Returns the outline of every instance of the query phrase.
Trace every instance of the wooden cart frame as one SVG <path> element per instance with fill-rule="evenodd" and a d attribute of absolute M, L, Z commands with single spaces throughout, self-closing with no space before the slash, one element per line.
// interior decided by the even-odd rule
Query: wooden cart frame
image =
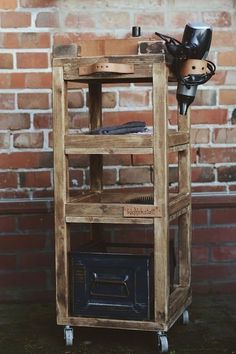
<path fill-rule="evenodd" d="M 190 141 L 190 117 L 177 114 L 177 131 L 171 133 L 168 129 L 168 106 L 167 102 L 169 71 L 165 54 L 147 54 L 143 55 L 130 55 L 100 56 L 53 58 L 53 115 L 55 215 L 56 277 L 57 323 L 61 325 L 86 326 L 151 331 L 167 331 L 183 313 L 191 302 L 191 189 L 190 177 L 191 172 Z M 68 254 L 70 247 L 69 223 L 83 223 L 146 224 L 152 224 L 154 228 L 154 319 L 150 321 L 125 320 L 71 316 L 69 309 L 69 297 Z M 143 135 L 98 136 L 78 134 L 74 135 L 69 134 L 67 93 L 68 87 L 68 82 L 82 82 L 88 84 L 89 98 L 89 112 L 91 129 L 102 126 L 102 85 L 108 83 L 152 82 L 153 100 L 153 135 Z M 111 191 L 103 190 L 102 180 L 103 158 L 104 154 L 153 154 L 153 190 L 154 202 L 152 206 L 141 206 L 137 212 L 138 205 L 129 205 L 129 211 L 120 191 Z M 90 191 L 75 198 L 70 197 L 69 192 L 68 169 L 68 158 L 69 154 L 83 154 L 90 155 L 91 186 Z M 179 237 L 179 283 L 171 293 L 170 289 L 169 264 L 169 224 L 174 219 L 178 219 Z M 114 63 L 128 63 L 134 65 L 134 74 L 108 74 L 83 76 L 79 75 L 79 67 L 102 61 Z M 178 193 L 169 193 L 169 171 L 168 154 L 171 150 L 178 153 Z M 127 197 L 131 198 L 135 193 L 131 190 Z M 132 207 L 136 207 L 136 214 L 132 212 Z"/>

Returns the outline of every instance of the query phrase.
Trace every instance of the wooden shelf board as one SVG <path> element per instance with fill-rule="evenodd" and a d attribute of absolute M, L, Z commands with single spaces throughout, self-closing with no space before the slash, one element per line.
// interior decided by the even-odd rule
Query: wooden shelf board
<path fill-rule="evenodd" d="M 65 153 L 68 154 L 115 154 L 149 154 L 153 153 L 153 134 L 136 134 L 114 135 L 95 135 L 97 136 L 86 134 L 77 134 L 73 135 L 67 134 L 65 137 Z M 188 148 L 189 138 L 189 134 L 182 132 L 171 132 L 168 139 L 169 141 L 169 147 L 170 151 L 180 151 Z"/>

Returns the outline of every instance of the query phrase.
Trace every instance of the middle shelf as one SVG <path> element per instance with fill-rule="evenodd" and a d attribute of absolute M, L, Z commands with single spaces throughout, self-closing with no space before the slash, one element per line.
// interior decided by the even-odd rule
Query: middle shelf
<path fill-rule="evenodd" d="M 143 224 L 153 224 L 156 217 L 163 217 L 165 208 L 161 200 L 154 204 L 153 191 L 151 188 L 142 189 L 136 188 L 125 188 L 121 189 L 116 189 L 104 190 L 100 192 L 82 192 L 76 196 L 71 197 L 65 204 L 66 222 L 75 223 L 73 222 L 90 223 L 108 223 Z M 169 196 L 168 209 L 168 213 L 167 217 L 171 220 L 186 212 L 186 208 L 190 205 L 190 193 L 170 193 Z"/>
<path fill-rule="evenodd" d="M 97 135 L 95 140 L 94 135 L 80 134 L 69 134 L 65 135 L 65 153 L 68 154 L 141 154 L 148 154 L 153 153 L 153 143 L 154 139 L 152 134 L 140 134 L 112 135 Z M 168 146 L 171 151 L 180 151 L 185 150 L 189 141 L 189 133 L 180 131 L 176 132 L 170 129 L 168 136 Z"/>

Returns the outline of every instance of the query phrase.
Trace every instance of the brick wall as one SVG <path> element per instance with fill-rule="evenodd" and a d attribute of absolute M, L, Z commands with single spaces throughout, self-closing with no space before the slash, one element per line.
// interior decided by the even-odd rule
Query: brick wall
<path fill-rule="evenodd" d="M 48 204 L 53 194 L 52 151 L 51 51 L 53 44 L 72 43 L 82 39 L 101 38 L 129 38 L 132 25 L 141 25 L 143 38 L 155 37 L 153 32 L 157 31 L 181 38 L 186 21 L 203 21 L 213 26 L 213 41 L 209 58 L 217 64 L 217 73 L 210 82 L 199 87 L 192 109 L 192 186 L 194 192 L 212 193 L 217 201 L 217 194 L 233 195 L 236 190 L 236 51 L 235 0 L 219 1 L 150 0 L 143 2 L 131 1 L 99 0 L 0 0 L 0 196 L 2 203 L 0 241 L 0 266 L 1 299 L 50 296 L 54 289 L 53 276 L 53 234 L 52 211 Z M 203 291 L 218 289 L 235 288 L 235 279 L 232 271 L 235 267 L 235 224 L 231 202 L 226 203 L 229 209 L 223 210 L 214 203 L 214 207 L 206 202 L 203 209 L 194 211 L 193 250 L 193 276 L 196 290 Z M 139 85 L 105 86 L 103 95 L 104 125 L 135 119 L 145 120 L 149 125 L 151 121 L 151 86 Z M 130 183 L 151 184 L 151 156 L 111 156 L 106 156 L 104 178 L 106 185 L 126 185 Z M 87 124 L 87 88 L 82 86 L 69 92 L 70 128 L 79 129 Z M 79 189 L 88 183 L 87 158 L 79 158 L 74 161 L 70 177 L 71 189 Z M 176 106 L 175 87 L 171 86 L 169 92 L 170 114 L 169 121 L 174 127 Z M 176 157 L 172 156 L 171 180 L 176 178 Z M 9 209 L 9 200 L 18 198 L 18 211 Z M 33 201 L 30 207 L 24 207 L 24 198 Z M 44 198 L 43 206 L 38 207 L 38 198 Z"/>
<path fill-rule="evenodd" d="M 195 101 L 192 107 L 192 140 L 194 145 L 192 163 L 193 170 L 192 179 L 194 192 L 234 192 L 236 188 L 236 155 L 235 151 L 236 130 L 235 125 L 236 119 L 235 100 L 236 94 L 236 53 L 235 2 L 231 0 L 224 2 L 215 0 L 210 2 L 200 1 L 149 0 L 145 2 L 129 1 L 106 1 L 91 0 L 85 2 L 56 0 L 8 0 L 0 0 L 0 44 L 1 48 L 0 59 L 0 145 L 1 152 L 0 167 L 1 180 L 0 185 L 0 196 L 5 198 L 18 197 L 34 198 L 51 196 L 53 187 L 52 182 L 52 125 L 51 108 L 52 104 L 51 89 L 51 49 L 53 44 L 77 42 L 81 39 L 112 37 L 120 38 L 129 37 L 132 25 L 140 25 L 144 38 L 153 37 L 155 30 L 181 38 L 186 21 L 204 21 L 214 27 L 213 40 L 210 57 L 217 65 L 217 74 L 206 84 L 199 87 Z M 110 124 L 131 119 L 144 119 L 149 124 L 151 120 L 151 87 L 142 85 L 124 85 L 119 89 L 115 87 L 105 87 L 103 96 L 104 124 Z M 78 128 L 86 124 L 87 107 L 86 86 L 69 93 L 69 105 L 72 128 Z M 105 183 L 126 184 L 128 175 L 134 173 L 129 171 L 133 166 L 136 171 L 138 157 L 127 162 L 125 169 L 106 167 Z M 80 188 L 88 181 L 82 165 L 77 167 L 77 177 L 75 170 L 71 179 L 71 187 Z M 176 108 L 175 87 L 171 87 L 169 95 L 170 107 L 170 123 L 174 125 Z M 140 181 L 148 183 L 150 178 L 146 168 L 139 168 Z M 149 166 L 149 157 L 139 158 L 145 166 Z"/>

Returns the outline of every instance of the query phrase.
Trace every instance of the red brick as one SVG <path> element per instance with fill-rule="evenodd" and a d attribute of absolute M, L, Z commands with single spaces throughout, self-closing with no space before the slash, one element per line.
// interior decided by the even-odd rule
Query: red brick
<path fill-rule="evenodd" d="M 147 106 L 149 103 L 149 94 L 146 90 L 146 92 L 139 92 L 121 91 L 119 95 L 119 105 L 122 107 L 140 107 Z"/>
<path fill-rule="evenodd" d="M 218 65 L 223 66 L 236 66 L 236 51 L 232 51 L 234 50 L 230 51 L 226 51 L 220 52 L 218 54 Z"/>
<path fill-rule="evenodd" d="M 218 226 L 211 227 L 197 228 L 193 228 L 193 234 L 192 232 L 193 240 L 193 244 L 205 244 L 220 245 L 226 243 L 235 243 L 236 241 L 236 227 L 228 225 L 224 227 L 225 226 Z"/>
<path fill-rule="evenodd" d="M 198 106 L 202 106 L 200 105 L 207 106 L 215 106 L 216 104 L 216 90 L 212 89 L 203 90 L 199 89 L 198 88 L 193 104 L 191 105 Z"/>
<path fill-rule="evenodd" d="M 138 13 L 135 16 L 134 24 L 138 26 L 152 29 L 155 27 L 160 26 L 164 26 L 164 14 L 160 12 L 155 11 L 151 12 L 145 11 L 146 12 Z"/>
<path fill-rule="evenodd" d="M 226 83 L 226 78 L 228 74 L 229 73 L 225 70 L 218 70 L 218 68 L 215 74 L 211 79 L 210 84 L 213 85 L 222 85 Z"/>
<path fill-rule="evenodd" d="M 20 187 L 24 187 L 28 188 L 31 187 L 46 188 L 51 186 L 51 183 L 50 172 L 46 171 L 38 171 L 36 172 L 21 172 L 19 173 L 20 179 Z"/>
<path fill-rule="evenodd" d="M 17 6 L 17 0 L 0 0 L 0 9 L 6 10 L 15 9 Z"/>
<path fill-rule="evenodd" d="M 31 269 L 36 268 L 42 267 L 46 268 L 50 268 L 54 267 L 54 254 L 41 252 L 37 252 L 39 253 L 33 253 L 21 254 L 19 258 L 18 256 L 18 262 L 19 268 Z"/>
<path fill-rule="evenodd" d="M 10 134 L 8 133 L 0 133 L 0 148 L 4 149 L 8 149 L 10 146 Z"/>
<path fill-rule="evenodd" d="M 219 182 L 236 182 L 236 166 L 221 166 L 217 168 L 218 178 Z"/>
<path fill-rule="evenodd" d="M 46 230 L 52 229 L 53 225 L 53 218 L 51 215 L 47 214 L 43 214 L 41 215 L 31 215 L 30 218 L 27 214 L 27 216 L 23 215 L 19 215 L 18 220 L 19 229 L 22 230 L 33 230 L 33 231 L 37 230 L 41 232 L 41 231 Z"/>
<path fill-rule="evenodd" d="M 51 34 L 47 33 L 46 33 L 24 32 L 26 33 L 3 33 L 2 36 L 2 46 L 6 48 L 20 48 L 18 49 L 24 48 L 28 49 L 33 48 L 37 49 L 40 48 L 50 48 L 51 44 L 50 43 L 50 35 Z"/>
<path fill-rule="evenodd" d="M 84 32 L 80 33 L 76 32 L 70 32 L 61 34 L 59 33 L 55 33 L 53 38 L 53 42 L 55 45 L 66 44 L 73 44 L 78 43 L 82 40 L 88 40 L 101 39 L 112 38 L 112 36 L 110 35 L 106 35 L 98 36 L 96 33 L 96 31 L 91 31 L 93 32 Z"/>
<path fill-rule="evenodd" d="M 26 52 L 28 53 L 17 53 L 16 55 L 17 63 L 17 67 L 20 68 L 48 68 L 48 54 L 46 53 L 30 53 Z"/>
<path fill-rule="evenodd" d="M 228 225 L 232 224 L 236 224 L 235 213 L 236 212 L 235 208 L 226 208 L 222 209 L 212 209 L 211 214 L 211 223 L 214 224 L 228 224 Z"/>
<path fill-rule="evenodd" d="M 222 192 L 226 192 L 227 190 L 226 186 L 222 185 L 203 185 L 199 186 L 192 185 L 192 192 L 197 193 L 213 193 Z"/>
<path fill-rule="evenodd" d="M 228 85 L 236 85 L 236 71 L 234 70 L 228 70 L 226 73 L 225 84 Z"/>
<path fill-rule="evenodd" d="M 18 96 L 18 107 L 21 109 L 48 109 L 49 107 L 49 97 L 47 93 L 19 93 Z"/>
<path fill-rule="evenodd" d="M 105 108 L 115 108 L 116 104 L 117 104 L 116 99 L 116 93 L 112 92 L 103 92 L 102 95 L 102 107 Z"/>
<path fill-rule="evenodd" d="M 223 11 L 204 11 L 202 14 L 204 22 L 214 27 L 230 27 L 232 23 L 231 19 L 231 15 L 229 12 Z"/>
<path fill-rule="evenodd" d="M 70 122 L 70 127 L 71 129 L 75 129 L 88 128 L 89 126 L 89 121 L 88 114 L 84 112 L 69 112 Z"/>
<path fill-rule="evenodd" d="M 213 31 L 212 44 L 213 47 L 225 47 L 225 44 L 229 42 L 230 46 L 235 48 L 236 44 L 236 32 L 233 30 L 229 29 L 226 31 L 216 31 L 218 30 Z"/>
<path fill-rule="evenodd" d="M 16 256 L 14 255 L 0 255 L 0 269 L 2 270 L 6 270 L 15 269 L 16 267 Z"/>
<path fill-rule="evenodd" d="M 192 247 L 192 263 L 195 264 L 204 264 L 208 263 L 209 254 L 209 250 L 208 247 Z"/>
<path fill-rule="evenodd" d="M 5 12 L 0 14 L 1 27 L 4 28 L 18 28 L 27 27 L 31 26 L 31 15 L 30 13 L 20 12 Z"/>
<path fill-rule="evenodd" d="M 75 168 L 81 168 L 88 167 L 89 165 L 89 156 L 87 155 L 69 155 L 69 166 Z"/>
<path fill-rule="evenodd" d="M 196 109 L 192 108 L 191 111 L 191 123 L 194 124 L 226 124 L 227 120 L 228 110 L 226 109 L 212 108 L 214 109 Z M 175 124 L 176 120 L 176 113 L 172 111 L 171 112 L 170 116 L 171 124 Z"/>
<path fill-rule="evenodd" d="M 84 105 L 84 97 L 82 92 L 74 92 L 72 91 L 68 93 L 68 107 L 71 108 L 82 108 Z"/>
<path fill-rule="evenodd" d="M 13 110 L 15 107 L 15 95 L 10 93 L 0 93 L 0 109 L 5 110 Z"/>
<path fill-rule="evenodd" d="M 30 195 L 32 194 L 27 191 L 21 191 L 13 189 L 9 190 L 0 190 L 0 198 L 3 199 L 15 199 L 20 198 L 27 199 L 33 197 Z"/>
<path fill-rule="evenodd" d="M 194 22 L 198 21 L 198 15 L 197 13 L 193 11 L 191 12 L 187 12 L 182 9 L 183 10 L 179 12 L 175 12 L 169 11 L 169 12 L 171 27 L 174 28 L 179 28 L 183 29 L 186 24 L 186 17 L 190 22 Z"/>
<path fill-rule="evenodd" d="M 42 148 L 43 146 L 43 140 L 44 142 L 43 133 L 41 132 L 37 133 L 20 133 L 14 134 L 13 139 L 14 148 L 15 147 L 20 148 Z"/>
<path fill-rule="evenodd" d="M 193 209 L 192 214 L 192 223 L 194 226 L 199 225 L 206 225 L 208 222 L 208 213 L 207 209 Z"/>
<path fill-rule="evenodd" d="M 213 261 L 218 262 L 230 262 L 235 261 L 236 257 L 236 246 L 231 245 L 229 246 L 213 247 L 211 250 L 211 257 Z"/>
<path fill-rule="evenodd" d="M 32 190 L 32 193 L 30 195 L 31 198 L 36 199 L 42 199 L 42 198 L 46 200 L 53 199 L 54 195 L 54 194 L 53 190 L 40 190 L 34 189 L 36 190 Z"/>
<path fill-rule="evenodd" d="M 83 172 L 82 170 L 72 169 L 74 170 L 70 170 L 69 173 L 70 187 L 81 187 L 83 184 Z"/>
<path fill-rule="evenodd" d="M 205 144 L 209 143 L 210 133 L 209 129 L 201 128 L 191 129 L 191 143 L 194 144 Z"/>
<path fill-rule="evenodd" d="M 0 274 L 0 283 L 1 287 L 8 287 L 13 288 L 21 286 L 30 286 L 28 285 L 35 287 L 35 288 L 45 286 L 46 284 L 47 277 L 45 272 L 35 272 L 37 271 L 31 272 L 20 272 L 16 271 L 18 272 L 11 272 Z"/>
<path fill-rule="evenodd" d="M 46 88 L 50 89 L 52 85 L 52 77 L 51 73 L 26 73 L 25 76 L 25 87 L 28 88 L 36 88 L 34 89 L 41 88 Z"/>
<path fill-rule="evenodd" d="M 70 13 L 66 16 L 65 21 L 65 27 L 68 28 L 76 28 L 74 29 L 81 28 L 95 28 L 96 24 L 96 17 L 93 12 L 89 13 L 81 13 L 73 12 L 75 13 Z"/>
<path fill-rule="evenodd" d="M 131 156 L 129 155 L 104 155 L 103 158 L 104 165 L 109 166 L 121 165 L 122 166 L 127 166 L 131 165 Z"/>
<path fill-rule="evenodd" d="M 11 130 L 28 129 L 30 126 L 30 115 L 26 113 L 0 113 L 0 129 L 3 130 Z"/>
<path fill-rule="evenodd" d="M 219 103 L 222 105 L 231 105 L 235 104 L 236 90 L 236 89 L 221 89 L 219 95 Z"/>
<path fill-rule="evenodd" d="M 105 169 L 103 172 L 103 181 L 104 185 L 112 185 L 116 184 L 117 177 L 117 173 L 115 169 Z"/>
<path fill-rule="evenodd" d="M 120 183 L 123 184 L 143 183 L 150 183 L 151 179 L 151 172 L 149 168 L 124 168 L 119 171 L 120 177 Z"/>
<path fill-rule="evenodd" d="M 0 167 L 1 169 L 22 168 L 37 168 L 52 167 L 52 153 L 50 152 L 15 152 L 10 154 L 8 153 L 2 153 L 1 156 L 0 163 Z"/>
<path fill-rule="evenodd" d="M 136 155 L 132 155 L 132 164 L 135 165 L 139 166 L 148 165 L 153 165 L 153 155 L 151 154 L 144 154 L 138 155 L 134 154 Z"/>
<path fill-rule="evenodd" d="M 193 294 L 201 294 L 205 295 L 214 294 L 220 294 L 224 295 L 228 294 L 232 295 L 232 294 L 236 293 L 236 283 L 231 281 L 224 281 L 222 282 L 217 282 L 205 283 L 207 282 L 201 283 L 193 283 L 193 287 L 192 285 L 193 290 Z"/>
<path fill-rule="evenodd" d="M 12 54 L 8 53 L 0 53 L 0 69 L 12 69 L 13 67 L 13 58 Z"/>
<path fill-rule="evenodd" d="M 125 11 L 107 11 L 104 9 L 99 15 L 97 19 L 96 28 L 97 29 L 101 28 L 103 29 L 110 30 L 114 30 L 114 28 L 119 28 L 119 29 L 123 28 L 126 29 L 131 27 L 130 19 L 130 15 L 129 12 Z"/>
<path fill-rule="evenodd" d="M 15 172 L 0 172 L 0 188 L 17 188 L 17 176 Z"/>
<path fill-rule="evenodd" d="M 20 6 L 26 8 L 36 8 L 53 7 L 58 6 L 58 1 L 56 0 L 20 0 Z"/>
<path fill-rule="evenodd" d="M 207 167 L 203 166 L 205 167 L 193 167 L 191 171 L 192 171 L 192 182 L 194 183 L 199 182 L 197 183 L 206 182 L 212 182 L 215 180 L 214 171 L 212 167 Z"/>
<path fill-rule="evenodd" d="M 4 74 L 0 74 L 0 88 L 3 89 L 8 89 L 21 88 L 25 88 L 25 74 L 23 73 L 2 73 Z"/>
<path fill-rule="evenodd" d="M 4 233 L 3 234 L 11 232 L 15 232 L 16 228 L 16 217 L 14 216 L 0 216 L 0 233 Z M 2 235 L 0 238 L 0 243 L 2 239 Z M 1 249 L 2 251 L 2 248 Z"/>
<path fill-rule="evenodd" d="M 192 272 L 192 277 L 194 281 L 207 280 L 223 280 L 227 279 L 229 281 L 233 279 L 234 279 L 236 272 L 236 266 L 231 264 L 225 265 L 211 265 L 207 264 L 209 265 L 200 265 L 193 267 Z"/>
<path fill-rule="evenodd" d="M 26 235 L 21 234 L 17 235 L 4 235 L 0 237 L 0 241 L 1 251 L 9 252 L 10 251 L 19 251 L 27 249 L 30 250 L 35 250 L 44 249 L 46 244 L 46 236 L 44 235 Z"/>
<path fill-rule="evenodd" d="M 37 15 L 35 25 L 36 23 L 36 27 L 44 27 L 48 28 L 55 27 L 59 27 L 59 17 L 58 13 L 48 12 L 42 12 Z"/>
<path fill-rule="evenodd" d="M 34 124 L 34 128 L 37 129 L 47 129 L 52 128 L 52 114 L 50 113 L 36 113 L 38 114 L 34 114 L 34 121 L 33 119 Z"/>
<path fill-rule="evenodd" d="M 234 144 L 236 141 L 236 127 L 232 127 L 234 128 L 215 128 L 213 134 L 213 142 L 219 144 Z"/>
<path fill-rule="evenodd" d="M 219 163 L 223 162 L 228 163 L 235 161 L 236 161 L 236 149 L 232 147 L 233 148 L 228 147 L 222 148 L 215 147 L 217 148 L 200 148 L 199 151 L 199 161 L 202 163 Z"/>

